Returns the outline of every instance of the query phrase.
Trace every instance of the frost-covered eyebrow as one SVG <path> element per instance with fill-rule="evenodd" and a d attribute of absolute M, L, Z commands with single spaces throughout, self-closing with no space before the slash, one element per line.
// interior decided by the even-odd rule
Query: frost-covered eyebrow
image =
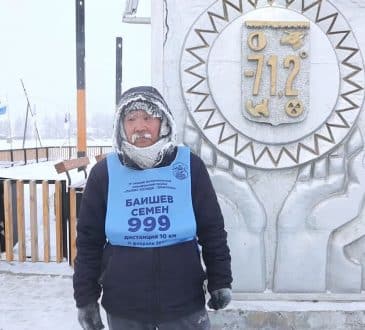
<path fill-rule="evenodd" d="M 157 113 L 149 113 L 144 110 L 139 110 L 135 109 L 137 110 L 133 110 L 127 113 L 124 118 L 128 120 L 131 119 L 138 118 L 136 117 L 144 116 L 156 118 L 160 118 L 160 115 Z"/>

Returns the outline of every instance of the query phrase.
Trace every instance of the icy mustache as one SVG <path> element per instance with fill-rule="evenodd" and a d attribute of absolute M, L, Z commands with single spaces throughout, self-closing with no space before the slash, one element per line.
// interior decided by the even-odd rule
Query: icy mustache
<path fill-rule="evenodd" d="M 136 141 L 137 140 L 142 138 L 147 139 L 151 139 L 152 137 L 153 136 L 149 133 L 146 133 L 142 134 L 134 133 L 131 137 L 131 141 L 133 145 Z"/>

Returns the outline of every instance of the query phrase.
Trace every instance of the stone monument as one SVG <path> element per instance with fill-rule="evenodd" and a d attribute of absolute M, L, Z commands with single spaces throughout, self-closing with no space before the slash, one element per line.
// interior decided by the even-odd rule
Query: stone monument
<path fill-rule="evenodd" d="M 162 90 L 175 115 L 179 120 L 179 138 L 204 160 L 208 167 L 225 219 L 232 258 L 234 300 L 330 301 L 365 301 L 365 152 L 364 145 L 365 127 L 363 109 L 365 79 L 362 52 L 365 47 L 365 37 L 361 29 L 361 18 L 365 13 L 365 6 L 361 0 L 346 1 L 304 0 L 154 0 L 152 8 L 153 83 Z"/>

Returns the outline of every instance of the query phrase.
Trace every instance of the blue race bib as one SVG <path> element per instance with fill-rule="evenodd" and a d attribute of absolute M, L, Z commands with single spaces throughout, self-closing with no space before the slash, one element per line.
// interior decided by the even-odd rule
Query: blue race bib
<path fill-rule="evenodd" d="M 178 147 L 176 158 L 169 166 L 142 170 L 136 170 L 122 165 L 116 152 L 107 156 L 107 161 L 109 180 L 107 209 L 105 231 L 109 242 L 114 245 L 145 248 L 167 246 L 195 239 L 196 235 L 196 223 L 192 205 L 191 192 L 190 157 L 190 150 L 186 147 Z"/>

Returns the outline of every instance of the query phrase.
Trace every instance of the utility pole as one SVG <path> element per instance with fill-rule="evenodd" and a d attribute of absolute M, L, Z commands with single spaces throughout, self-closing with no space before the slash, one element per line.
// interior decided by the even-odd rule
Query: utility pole
<path fill-rule="evenodd" d="M 28 113 L 30 113 L 33 119 L 34 115 L 34 114 L 30 105 L 29 99 L 22 79 L 20 79 L 23 89 L 27 102 L 26 118 L 25 122 L 23 138 L 22 147 L 24 150 L 25 144 L 26 134 L 27 130 L 28 120 Z M 35 124 L 34 130 L 35 128 L 35 135 L 36 141 L 38 140 L 40 144 L 40 147 L 42 147 L 42 145 L 38 130 L 38 129 Z"/>
<path fill-rule="evenodd" d="M 85 12 L 84 8 L 85 0 L 75 0 L 76 10 L 76 54 L 77 94 L 77 157 L 82 157 L 86 156 L 86 104 L 85 81 L 85 18 L 84 20 Z"/>

